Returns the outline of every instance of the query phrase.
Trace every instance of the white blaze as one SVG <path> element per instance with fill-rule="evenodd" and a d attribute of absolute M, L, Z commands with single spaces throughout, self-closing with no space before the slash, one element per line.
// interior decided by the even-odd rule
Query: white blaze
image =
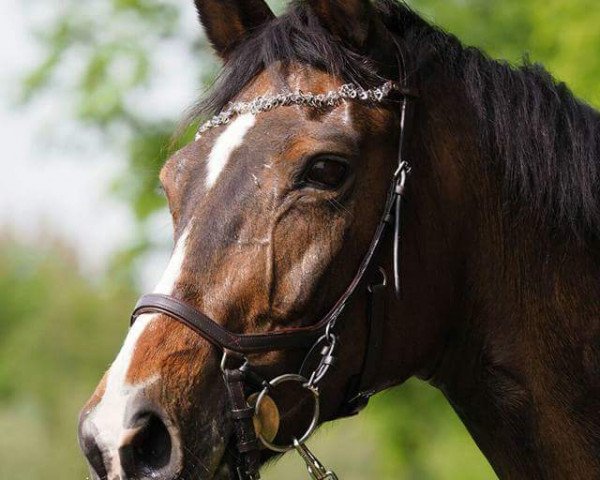
<path fill-rule="evenodd" d="M 244 138 L 251 127 L 255 124 L 256 120 L 255 115 L 248 113 L 239 116 L 226 128 L 216 141 L 208 158 L 207 167 L 206 185 L 209 189 L 215 184 L 221 173 L 227 164 L 232 154 L 243 142 Z"/>
<path fill-rule="evenodd" d="M 120 475 L 121 471 L 118 452 L 122 436 L 125 432 L 124 423 L 128 399 L 140 389 L 155 381 L 156 378 L 147 379 L 143 384 L 131 385 L 126 382 L 127 373 L 138 341 L 141 336 L 151 324 L 157 314 L 144 314 L 139 317 L 130 330 L 119 353 L 109 369 L 105 392 L 89 419 L 98 433 L 98 444 L 111 456 L 112 465 L 107 465 L 108 475 Z M 192 221 L 191 221 L 177 242 L 169 263 L 159 283 L 153 293 L 171 294 L 180 275 L 185 255 L 186 245 Z M 108 457 L 104 460 L 109 461 Z"/>
<path fill-rule="evenodd" d="M 173 293 L 173 289 L 179 277 L 185 256 L 186 245 L 192 223 L 190 222 L 185 229 L 177 242 L 168 265 L 159 282 L 154 289 L 153 293 L 169 295 Z"/>
<path fill-rule="evenodd" d="M 351 126 L 352 124 L 351 106 L 350 102 L 345 102 L 344 106 L 344 110 L 342 118 L 342 121 L 345 126 Z"/>

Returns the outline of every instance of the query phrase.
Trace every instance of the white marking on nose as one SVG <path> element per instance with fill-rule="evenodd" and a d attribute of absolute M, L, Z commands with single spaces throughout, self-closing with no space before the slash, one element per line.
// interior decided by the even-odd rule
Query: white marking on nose
<path fill-rule="evenodd" d="M 352 124 L 351 106 L 350 102 L 345 102 L 343 115 L 342 120 L 343 124 L 347 126 L 351 126 Z"/>
<path fill-rule="evenodd" d="M 126 431 L 124 423 L 128 400 L 141 389 L 156 381 L 157 377 L 150 378 L 140 384 L 134 385 L 128 384 L 126 380 L 131 361 L 138 342 L 143 333 L 149 328 L 152 322 L 158 316 L 154 314 L 144 314 L 139 317 L 131 328 L 118 355 L 112 364 L 108 373 L 105 392 L 88 421 L 92 423 L 98 435 L 97 441 L 101 449 L 107 453 L 105 460 L 112 462 L 107 467 L 109 475 L 122 475 L 118 452 L 121 440 Z M 153 292 L 171 295 L 175 285 L 180 275 L 185 255 L 187 240 L 191 226 L 191 221 L 177 242 L 169 263 L 160 281 Z"/>
<path fill-rule="evenodd" d="M 185 258 L 187 241 L 192 223 L 191 221 L 184 230 L 175 247 L 168 265 L 154 291 L 154 293 L 158 293 L 168 295 L 172 294 L 173 289 L 181 273 L 182 266 Z"/>
<path fill-rule="evenodd" d="M 214 185 L 227 164 L 232 154 L 243 142 L 244 138 L 250 129 L 256 123 L 256 118 L 252 113 L 248 113 L 239 116 L 229 125 L 216 141 L 208 158 L 207 167 L 206 185 L 209 189 Z"/>

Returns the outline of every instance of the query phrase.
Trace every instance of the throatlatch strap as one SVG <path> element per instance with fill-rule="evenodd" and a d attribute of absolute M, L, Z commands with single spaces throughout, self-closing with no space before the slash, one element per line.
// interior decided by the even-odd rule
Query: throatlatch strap
<path fill-rule="evenodd" d="M 368 397 L 372 396 L 377 390 L 375 379 L 381 366 L 385 320 L 385 295 L 386 285 L 382 284 L 378 284 L 369 287 L 368 304 L 369 340 L 367 346 L 361 378 L 360 384 L 360 395 Z"/>
<path fill-rule="evenodd" d="M 375 380 L 381 365 L 385 320 L 385 294 L 387 287 L 386 282 L 368 285 L 367 310 L 368 328 L 366 336 L 366 344 L 360 373 L 351 378 L 347 388 L 346 399 L 340 408 L 337 415 L 338 418 L 356 415 L 366 407 L 370 398 L 380 390 Z"/>

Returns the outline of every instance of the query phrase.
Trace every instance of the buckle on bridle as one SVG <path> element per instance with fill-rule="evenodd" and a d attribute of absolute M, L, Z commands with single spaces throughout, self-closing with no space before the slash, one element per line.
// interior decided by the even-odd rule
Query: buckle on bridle
<path fill-rule="evenodd" d="M 412 167 L 406 161 L 402 161 L 398 166 L 393 176 L 395 183 L 395 193 L 398 195 L 403 195 L 405 190 L 407 177 L 412 172 Z"/>
<path fill-rule="evenodd" d="M 239 353 L 226 349 L 224 349 L 222 358 L 220 364 L 220 368 L 223 373 L 229 370 L 242 370 L 243 367 L 248 364 L 248 359 L 243 355 Z M 234 360 L 238 362 L 237 366 L 230 367 L 228 362 L 233 362 Z"/>
<path fill-rule="evenodd" d="M 368 284 L 367 289 L 369 293 L 372 293 L 377 289 L 386 287 L 388 283 L 388 279 L 387 274 L 384 268 L 380 266 L 378 266 L 377 272 L 381 275 L 381 279 L 377 282 L 373 282 Z"/>

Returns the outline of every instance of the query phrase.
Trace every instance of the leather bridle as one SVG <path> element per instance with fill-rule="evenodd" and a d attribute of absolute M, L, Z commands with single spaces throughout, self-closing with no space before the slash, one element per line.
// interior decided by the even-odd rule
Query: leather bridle
<path fill-rule="evenodd" d="M 408 87 L 404 58 L 398 49 L 398 61 L 402 77 L 401 82 L 392 84 L 400 97 L 400 131 L 396 169 L 391 179 L 382 213 L 373 237 L 353 279 L 334 305 L 318 322 L 313 325 L 279 330 L 265 333 L 243 334 L 230 331 L 194 307 L 170 295 L 150 294 L 142 296 L 135 307 L 131 319 L 132 324 L 142 314 L 163 314 L 184 324 L 223 352 L 221 367 L 229 398 L 230 414 L 236 438 L 237 474 L 241 480 L 259 479 L 261 441 L 269 449 L 280 452 L 297 448 L 305 460 L 313 478 L 337 478 L 332 472 L 318 471 L 320 464 L 303 445 L 318 424 L 319 406 L 319 385 L 335 361 L 339 330 L 338 319 L 361 284 L 366 284 L 368 332 L 365 351 L 360 374 L 350 379 L 347 394 L 336 415 L 337 418 L 356 414 L 365 407 L 370 397 L 387 386 L 378 385 L 374 380 L 380 366 L 384 319 L 385 293 L 388 286 L 387 276 L 383 268 L 374 264 L 374 259 L 386 233 L 393 230 L 393 281 L 396 294 L 400 294 L 400 264 L 401 210 L 406 183 L 410 168 L 404 157 L 406 134 L 411 108 L 411 100 L 417 97 L 416 92 Z M 313 394 L 315 404 L 315 414 L 307 431 L 291 445 L 276 445 L 256 433 L 252 417 L 258 412 L 260 402 L 276 384 L 296 381 Z M 245 357 L 249 354 L 290 349 L 309 349 L 303 366 L 298 374 L 287 374 L 268 381 L 259 376 Z M 261 392 L 255 405 L 248 405 L 248 395 L 252 392 Z M 310 373 L 304 370 L 317 359 L 317 366 Z M 368 281 L 377 276 L 377 281 Z"/>

